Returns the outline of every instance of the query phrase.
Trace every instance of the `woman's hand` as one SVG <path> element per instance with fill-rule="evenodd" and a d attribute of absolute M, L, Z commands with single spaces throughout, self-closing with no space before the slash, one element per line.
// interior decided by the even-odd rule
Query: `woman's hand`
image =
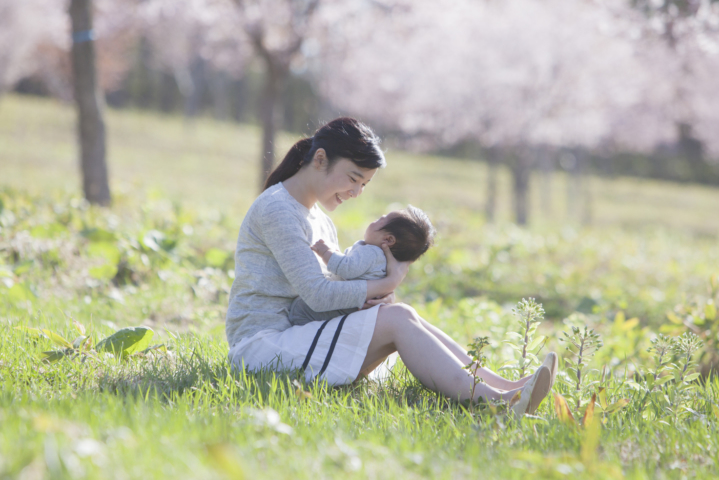
<path fill-rule="evenodd" d="M 387 278 L 391 280 L 393 285 L 392 290 L 396 289 L 404 279 L 408 271 L 411 262 L 400 262 L 396 260 L 392 253 L 388 244 L 384 243 L 381 246 L 386 257 L 387 263 Z"/>
<path fill-rule="evenodd" d="M 388 245 L 383 243 L 381 246 L 386 257 L 387 263 L 387 274 L 384 278 L 376 280 L 367 280 L 367 294 L 366 301 L 362 308 L 368 308 L 383 303 L 395 303 L 394 291 L 401 283 L 404 279 L 408 271 L 411 262 L 401 262 L 397 261 L 390 250 Z"/>
<path fill-rule="evenodd" d="M 391 304 L 396 303 L 396 298 L 394 292 L 390 292 L 390 293 L 382 297 L 370 299 L 366 301 L 362 308 L 362 309 L 366 309 L 382 304 Z"/>

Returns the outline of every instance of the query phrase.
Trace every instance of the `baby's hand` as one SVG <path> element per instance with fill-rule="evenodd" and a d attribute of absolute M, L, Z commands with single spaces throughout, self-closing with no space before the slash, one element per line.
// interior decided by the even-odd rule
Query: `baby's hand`
<path fill-rule="evenodd" d="M 326 245 L 322 239 L 319 239 L 315 244 L 311 246 L 311 249 L 319 255 L 327 265 L 332 254 L 331 249 Z"/>
<path fill-rule="evenodd" d="M 330 249 L 329 248 L 324 242 L 321 238 L 315 244 L 311 246 L 311 249 L 321 256 L 326 252 Z"/>

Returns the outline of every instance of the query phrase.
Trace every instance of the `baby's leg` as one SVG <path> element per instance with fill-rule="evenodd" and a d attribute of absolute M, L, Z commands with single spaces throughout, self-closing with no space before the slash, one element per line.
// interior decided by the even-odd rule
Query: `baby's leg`
<path fill-rule="evenodd" d="M 517 381 L 508 380 L 487 368 L 483 367 L 476 370 L 474 373 L 490 386 L 496 389 L 508 390 L 512 390 L 520 388 L 533 376 L 529 375 Z M 440 329 L 420 317 L 421 324 L 453 353 L 463 365 L 467 365 L 472 361 L 471 357 L 467 354 L 466 350 Z"/>

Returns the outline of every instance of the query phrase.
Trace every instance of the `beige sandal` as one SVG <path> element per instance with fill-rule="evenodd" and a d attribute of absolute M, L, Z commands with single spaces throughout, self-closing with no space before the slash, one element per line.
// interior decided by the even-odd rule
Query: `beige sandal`
<path fill-rule="evenodd" d="M 552 388 L 555 382 L 556 377 L 558 370 L 558 355 L 554 352 L 549 352 L 546 357 L 542 365 L 549 368 L 551 376 L 550 389 Z"/>
<path fill-rule="evenodd" d="M 547 395 L 551 387 L 551 376 L 550 369 L 542 364 L 537 370 L 534 375 L 525 385 L 521 391 L 520 399 L 510 408 L 516 420 L 520 420 L 526 414 L 533 414 Z"/>

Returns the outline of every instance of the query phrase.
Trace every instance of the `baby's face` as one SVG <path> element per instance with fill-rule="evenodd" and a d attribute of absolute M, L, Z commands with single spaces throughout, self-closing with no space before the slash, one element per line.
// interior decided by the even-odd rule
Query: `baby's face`
<path fill-rule="evenodd" d="M 387 223 L 399 213 L 394 211 L 381 217 L 369 225 L 365 231 L 364 240 L 366 244 L 378 246 L 379 247 L 386 239 L 390 234 L 382 230 Z"/>

